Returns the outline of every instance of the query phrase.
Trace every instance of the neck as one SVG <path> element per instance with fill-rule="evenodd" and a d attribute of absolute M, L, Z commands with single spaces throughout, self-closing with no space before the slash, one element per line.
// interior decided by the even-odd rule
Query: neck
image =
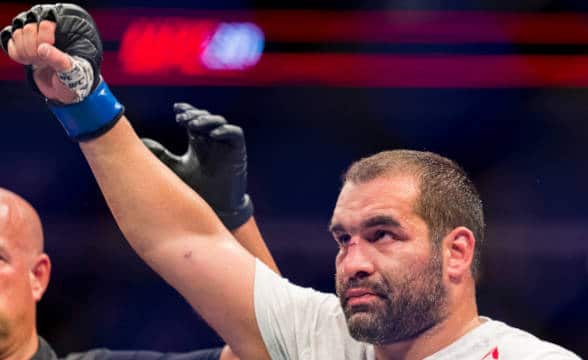
<path fill-rule="evenodd" d="M 448 346 L 482 323 L 478 315 L 474 297 L 469 301 L 465 301 L 453 308 L 444 319 L 420 335 L 413 339 L 396 343 L 375 346 L 375 351 L 376 359 L 381 360 L 418 360 L 423 359 L 439 351 Z"/>
<path fill-rule="evenodd" d="M 0 360 L 28 360 L 32 358 L 38 349 L 39 341 L 37 333 L 35 328 L 33 328 L 32 333 L 19 339 L 15 339 L 1 348 L 0 349 Z"/>

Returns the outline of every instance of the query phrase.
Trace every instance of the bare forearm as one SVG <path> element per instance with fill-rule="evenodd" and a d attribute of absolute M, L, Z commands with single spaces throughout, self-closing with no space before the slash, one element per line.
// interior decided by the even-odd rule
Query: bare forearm
<path fill-rule="evenodd" d="M 143 145 L 126 119 L 122 118 L 114 128 L 104 135 L 91 141 L 80 143 L 80 146 L 121 229 L 134 248 L 141 254 L 150 250 L 164 239 L 168 241 L 185 233 L 208 235 L 224 232 L 222 225 L 205 202 L 196 195 L 168 169 L 159 162 Z"/>
<path fill-rule="evenodd" d="M 141 257 L 184 296 L 205 319 L 242 358 L 266 358 L 267 354 L 257 327 L 253 309 L 253 292 L 254 264 L 253 257 L 239 245 L 205 202 L 147 150 L 124 117 L 116 126 L 107 133 L 91 141 L 81 143 L 80 146 L 93 172 L 115 218 L 126 238 Z M 239 300 L 234 299 L 235 294 L 240 294 Z"/>
<path fill-rule="evenodd" d="M 253 291 L 255 264 L 253 257 L 238 244 L 205 201 L 187 187 L 146 149 L 124 116 L 111 128 L 124 109 L 101 79 L 102 43 L 90 15 L 83 9 L 72 4 L 42 4 L 18 15 L 11 32 L 2 32 L 2 46 L 13 60 L 24 65 L 36 64 L 35 69 L 26 68 L 29 73 L 28 81 L 47 98 L 58 101 L 49 103 L 51 109 L 70 137 L 75 140 L 91 139 L 80 144 L 111 210 L 126 238 L 141 257 L 184 296 L 203 317 L 232 347 L 235 352 L 244 358 L 263 358 L 267 356 L 256 322 L 253 304 Z M 108 132 L 97 137 L 103 130 Z"/>

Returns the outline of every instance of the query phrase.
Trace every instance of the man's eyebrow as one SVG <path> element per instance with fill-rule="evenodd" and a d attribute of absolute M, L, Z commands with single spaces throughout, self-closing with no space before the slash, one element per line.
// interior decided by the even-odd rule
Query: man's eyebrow
<path fill-rule="evenodd" d="M 387 215 L 377 215 L 364 220 L 361 224 L 361 228 L 367 228 L 381 226 L 385 226 L 402 228 L 398 220 L 391 216 Z"/>
<path fill-rule="evenodd" d="M 380 226 L 384 226 L 402 228 L 398 220 L 391 216 L 387 215 L 377 215 L 364 220 L 359 227 L 363 228 L 367 228 Z M 339 232 L 345 232 L 345 228 L 342 224 L 338 223 L 332 223 L 328 226 L 328 231 L 332 233 Z"/>
<path fill-rule="evenodd" d="M 332 221 L 328 227 L 328 231 L 331 233 L 340 232 L 338 233 L 343 232 L 345 231 L 343 226 L 339 223 L 332 223 Z"/>

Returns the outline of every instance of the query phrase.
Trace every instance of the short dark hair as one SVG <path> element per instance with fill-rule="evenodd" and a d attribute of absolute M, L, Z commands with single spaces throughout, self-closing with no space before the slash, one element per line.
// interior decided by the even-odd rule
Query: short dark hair
<path fill-rule="evenodd" d="M 476 243 L 471 271 L 474 278 L 478 277 L 480 258 L 480 248 L 483 242 L 485 226 L 482 202 L 473 182 L 456 162 L 435 153 L 409 150 L 392 150 L 378 153 L 354 162 L 343 175 L 343 184 L 349 182 L 359 184 L 387 175 L 393 175 L 397 172 L 413 174 L 419 183 L 419 196 L 415 203 L 415 213 L 422 217 L 429 227 L 433 246 L 438 248 L 443 237 L 450 231 L 459 226 L 464 226 L 471 230 L 475 237 Z"/>

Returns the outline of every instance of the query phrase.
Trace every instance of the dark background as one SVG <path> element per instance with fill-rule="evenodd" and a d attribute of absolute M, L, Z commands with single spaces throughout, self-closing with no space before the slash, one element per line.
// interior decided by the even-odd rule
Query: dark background
<path fill-rule="evenodd" d="M 339 189 L 339 176 L 351 161 L 384 149 L 405 148 L 434 151 L 456 160 L 471 174 L 484 199 L 488 227 L 478 299 L 480 314 L 501 320 L 569 348 L 583 356 L 588 354 L 588 241 L 588 165 L 586 160 L 588 133 L 588 89 L 572 87 L 465 88 L 367 88 L 285 84 L 271 87 L 217 86 L 170 87 L 154 86 L 112 86 L 139 134 L 159 140 L 178 153 L 185 150 L 186 135 L 175 126 L 171 106 L 176 101 L 187 101 L 221 115 L 245 129 L 249 154 L 249 191 L 254 201 L 258 223 L 283 274 L 296 283 L 333 292 L 335 244 L 325 230 Z M 54 263 L 50 287 L 39 307 L 39 332 L 50 341 L 61 355 L 96 347 L 182 351 L 221 345 L 221 341 L 177 294 L 136 257 L 121 235 L 76 144 L 66 138 L 59 124 L 51 118 L 42 101 L 34 97 L 23 82 L 1 81 L 0 88 L 3 110 L 0 138 L 0 185 L 27 197 L 39 211 L 45 225 L 46 248 Z M 161 7 L 203 9 L 281 9 L 383 10 L 406 9 L 441 10 L 491 10 L 538 13 L 588 12 L 586 1 L 445 1 L 421 0 L 394 2 L 288 1 L 120 1 L 80 2 L 86 8 L 129 7 Z M 588 45 L 577 44 L 567 50 L 560 45 L 556 50 L 585 55 Z M 456 47 L 437 45 L 436 51 L 451 55 Z M 533 53 L 551 53 L 554 47 L 532 48 Z M 302 44 L 300 51 L 322 51 Z M 511 53 L 528 51 L 513 45 Z"/>

